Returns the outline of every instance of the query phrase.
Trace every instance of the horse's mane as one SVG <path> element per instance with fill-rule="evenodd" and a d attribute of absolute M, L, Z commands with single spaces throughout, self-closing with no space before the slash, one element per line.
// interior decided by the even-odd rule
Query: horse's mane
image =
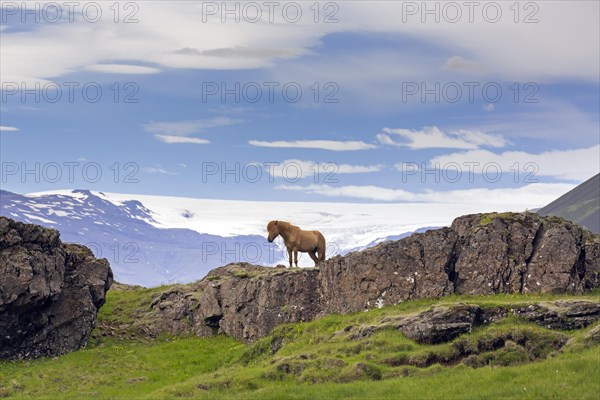
<path fill-rule="evenodd" d="M 284 221 L 278 221 L 277 223 L 280 228 L 280 230 L 289 232 L 293 228 L 297 228 L 297 227 L 288 222 Z"/>

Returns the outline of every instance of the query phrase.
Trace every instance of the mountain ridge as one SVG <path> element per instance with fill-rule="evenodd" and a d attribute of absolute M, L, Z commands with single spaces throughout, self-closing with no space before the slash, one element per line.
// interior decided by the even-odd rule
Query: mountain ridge
<path fill-rule="evenodd" d="M 586 227 L 596 233 L 600 233 L 600 173 L 584 182 L 565 194 L 537 211 L 541 215 L 555 215 L 578 223 Z"/>
<path fill-rule="evenodd" d="M 199 233 L 188 229 L 180 228 L 159 229 L 149 223 L 154 220 L 153 212 L 136 200 L 125 201 L 119 206 L 86 190 L 75 190 L 75 196 L 55 195 L 31 197 L 4 191 L 0 193 L 2 201 L 0 214 L 26 223 L 35 223 L 59 230 L 63 241 L 82 244 L 90 248 L 98 258 L 107 258 L 113 269 L 116 279 L 124 283 L 139 284 L 146 286 L 154 286 L 167 283 L 190 282 L 200 278 L 213 268 L 227 262 L 227 255 L 230 261 L 239 261 L 240 253 L 243 245 L 256 247 L 255 244 L 265 242 L 263 237 L 254 235 L 231 238 Z M 271 246 L 271 252 L 266 251 L 255 257 L 254 261 L 266 263 L 274 261 L 275 247 Z M 227 254 L 220 249 L 234 249 Z M 265 244 L 264 249 L 270 249 Z"/>

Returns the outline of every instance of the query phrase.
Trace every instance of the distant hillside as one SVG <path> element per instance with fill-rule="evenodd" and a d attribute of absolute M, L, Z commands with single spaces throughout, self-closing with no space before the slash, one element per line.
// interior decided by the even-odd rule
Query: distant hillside
<path fill-rule="evenodd" d="M 600 174 L 598 174 L 562 196 L 536 212 L 541 215 L 550 215 L 559 216 L 578 223 L 597 233 L 600 233 Z"/>

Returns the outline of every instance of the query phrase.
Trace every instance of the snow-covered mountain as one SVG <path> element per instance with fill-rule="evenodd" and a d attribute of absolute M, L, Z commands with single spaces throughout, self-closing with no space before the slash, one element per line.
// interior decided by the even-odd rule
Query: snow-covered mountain
<path fill-rule="evenodd" d="M 287 264 L 287 253 L 281 248 L 281 239 L 270 245 L 266 240 L 266 223 L 271 219 L 287 220 L 305 229 L 320 229 L 328 240 L 327 257 L 359 250 L 386 240 L 396 239 L 425 228 L 449 225 L 455 217 L 468 213 L 494 211 L 489 205 L 420 203 L 400 204 L 311 203 L 215 200 L 160 196 L 132 195 L 75 190 L 35 193 L 22 195 L 0 190 L 0 214 L 23 222 L 34 223 L 58 229 L 63 241 L 80 243 L 89 246 L 97 256 L 108 258 L 118 281 L 126 283 L 153 286 L 165 283 L 193 281 L 202 277 L 211 269 L 232 262 L 245 261 L 266 265 Z M 300 259 L 300 265 L 313 266 L 312 262 L 306 255 Z"/>
<path fill-rule="evenodd" d="M 102 193 L 76 190 L 64 194 L 20 195 L 4 191 L 0 192 L 0 214 L 24 222 L 34 223 L 59 230 L 63 241 L 83 244 L 89 247 L 96 256 L 108 258 L 117 281 L 146 286 L 155 286 L 165 283 L 188 282 L 201 278 L 212 268 L 243 259 L 256 263 L 271 264 L 281 259 L 281 252 L 276 245 L 268 243 L 262 235 L 241 235 L 230 237 L 200 233 L 189 229 L 173 228 L 158 228 L 153 212 L 136 200 L 129 200 L 114 204 Z"/>

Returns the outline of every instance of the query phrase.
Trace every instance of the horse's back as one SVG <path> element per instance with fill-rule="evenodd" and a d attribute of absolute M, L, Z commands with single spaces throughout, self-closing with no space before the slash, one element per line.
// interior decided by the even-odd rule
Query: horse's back
<path fill-rule="evenodd" d="M 312 233 L 314 235 L 319 238 L 323 236 L 321 232 L 317 230 L 313 230 L 309 231 L 306 231 Z"/>
<path fill-rule="evenodd" d="M 315 230 L 300 230 L 298 237 L 297 235 L 299 247 L 303 249 L 302 251 L 308 251 L 314 248 L 319 248 L 323 246 L 325 241 L 323 235 L 319 231 Z"/>

